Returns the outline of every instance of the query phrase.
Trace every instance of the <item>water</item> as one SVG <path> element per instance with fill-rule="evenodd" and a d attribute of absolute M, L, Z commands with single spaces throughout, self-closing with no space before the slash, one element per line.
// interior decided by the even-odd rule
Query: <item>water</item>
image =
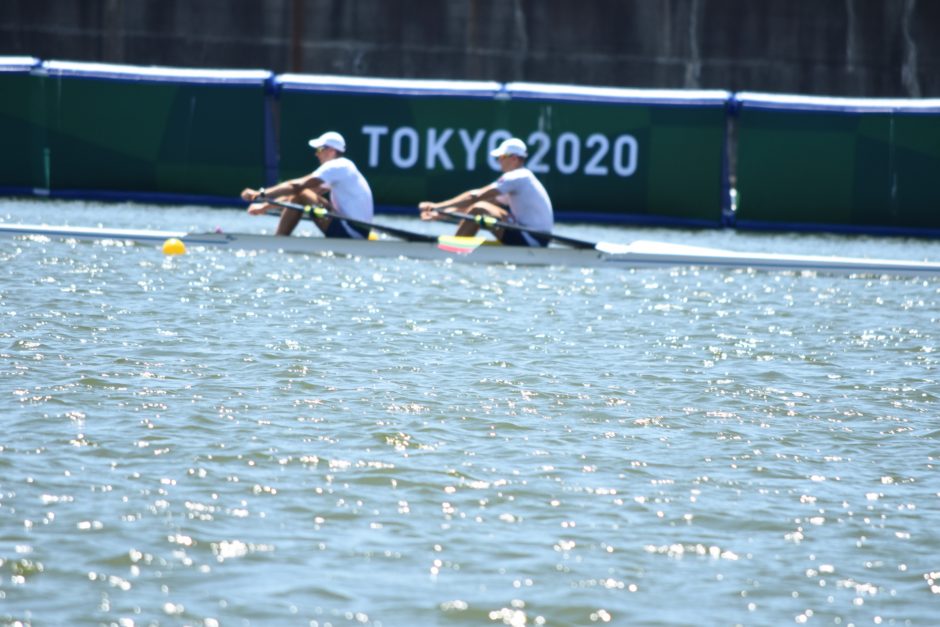
<path fill-rule="evenodd" d="M 240 625 L 778 625 L 931 625 L 940 622 L 938 356 L 938 280 L 684 269 L 516 268 L 208 250 L 165 258 L 156 247 L 38 239 L 1 240 L 0 286 L 0 618 L 3 624 Z M 271 232 L 274 221 L 229 210 L 6 200 L 0 218 L 15 222 Z M 624 242 L 637 237 L 737 248 L 940 260 L 940 243 L 910 240 L 615 229 L 565 225 L 565 234 Z"/>

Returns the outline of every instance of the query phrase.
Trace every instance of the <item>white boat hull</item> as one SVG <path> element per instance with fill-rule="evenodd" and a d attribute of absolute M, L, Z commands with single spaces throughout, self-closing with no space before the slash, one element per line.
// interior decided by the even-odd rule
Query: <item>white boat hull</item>
<path fill-rule="evenodd" d="M 694 266 L 722 268 L 749 268 L 774 271 L 802 271 L 929 276 L 940 276 L 940 263 L 935 262 L 769 253 L 749 253 L 648 241 L 635 241 L 629 244 L 600 243 L 594 249 L 578 249 L 559 246 L 544 248 L 512 247 L 486 243 L 463 255 L 440 249 L 434 242 L 410 242 L 390 239 L 366 240 L 331 239 L 315 236 L 280 237 L 269 235 L 230 233 L 190 233 L 173 231 L 11 224 L 0 224 L 0 235 L 127 241 L 161 246 L 169 238 L 181 239 L 190 249 L 205 246 L 251 250 L 269 250 L 307 254 L 422 259 L 491 264 L 637 268 L 651 267 Z"/>

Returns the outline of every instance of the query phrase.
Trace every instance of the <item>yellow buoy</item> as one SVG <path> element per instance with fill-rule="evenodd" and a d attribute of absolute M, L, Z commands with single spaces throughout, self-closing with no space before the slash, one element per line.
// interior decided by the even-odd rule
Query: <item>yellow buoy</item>
<path fill-rule="evenodd" d="M 180 255 L 185 254 L 186 250 L 185 244 L 179 238 L 168 238 L 163 245 L 163 253 L 166 255 Z"/>

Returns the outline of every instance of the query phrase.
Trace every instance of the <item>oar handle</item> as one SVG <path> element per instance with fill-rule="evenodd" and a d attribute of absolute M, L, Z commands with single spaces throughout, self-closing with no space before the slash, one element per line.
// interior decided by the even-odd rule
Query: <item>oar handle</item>
<path fill-rule="evenodd" d="M 566 245 L 576 248 L 592 249 L 597 247 L 596 243 L 563 236 L 530 228 L 499 220 L 491 216 L 443 211 L 438 211 L 439 215 L 455 219 L 454 221 L 465 220 L 472 221 L 487 229 L 498 228 L 509 229 L 528 233 L 549 239 L 554 240 Z"/>

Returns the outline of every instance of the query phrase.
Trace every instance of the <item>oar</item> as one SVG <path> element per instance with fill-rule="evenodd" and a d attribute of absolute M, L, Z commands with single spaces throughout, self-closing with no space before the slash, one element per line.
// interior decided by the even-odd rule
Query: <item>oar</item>
<path fill-rule="evenodd" d="M 406 241 L 437 243 L 439 249 L 458 254 L 468 254 L 485 242 L 487 238 L 475 237 L 469 237 L 439 236 L 424 234 L 354 219 L 334 213 L 321 206 L 305 205 L 269 198 L 264 198 L 259 200 L 299 212 L 308 217 L 328 217 L 341 220 L 367 228 L 383 232 Z"/>
<path fill-rule="evenodd" d="M 476 223 L 487 229 L 497 228 L 510 229 L 528 233 L 560 242 L 561 243 L 575 248 L 590 249 L 594 249 L 598 248 L 598 244 L 593 242 L 572 238 L 525 227 L 511 223 L 501 221 L 491 216 L 468 214 L 456 212 L 438 211 L 438 214 L 453 221 L 457 221 L 468 220 Z"/>
<path fill-rule="evenodd" d="M 432 242 L 438 242 L 438 236 L 423 234 L 346 217 L 332 212 L 321 206 L 303 205 L 271 198 L 262 198 L 258 200 L 300 212 L 305 216 L 312 218 L 317 217 L 322 218 L 327 217 L 344 221 L 348 223 L 379 231 L 407 241 Z"/>

